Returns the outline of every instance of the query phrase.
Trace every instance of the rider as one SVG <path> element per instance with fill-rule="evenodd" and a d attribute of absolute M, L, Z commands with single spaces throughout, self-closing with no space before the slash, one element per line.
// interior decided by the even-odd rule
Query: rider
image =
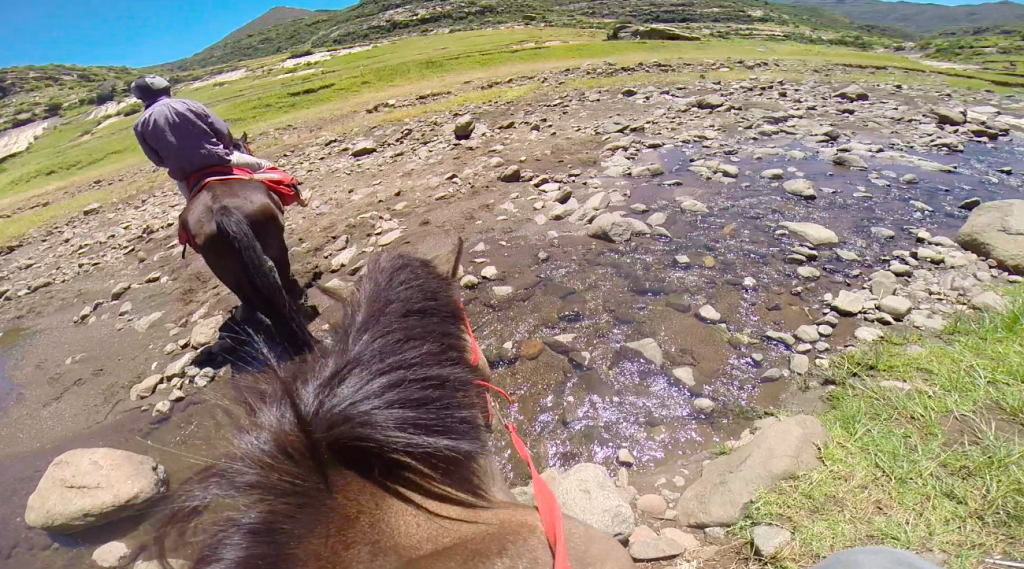
<path fill-rule="evenodd" d="M 185 198 L 189 197 L 188 179 L 191 174 L 214 166 L 233 166 L 256 172 L 271 167 L 270 162 L 233 150 L 234 142 L 227 124 L 202 103 L 186 99 L 171 98 L 171 87 L 168 81 L 155 75 L 148 75 L 137 79 L 131 83 L 132 94 L 145 104 L 145 111 L 134 125 L 134 132 L 144 153 L 158 167 L 167 168 L 169 176 L 176 181 L 179 190 Z"/>

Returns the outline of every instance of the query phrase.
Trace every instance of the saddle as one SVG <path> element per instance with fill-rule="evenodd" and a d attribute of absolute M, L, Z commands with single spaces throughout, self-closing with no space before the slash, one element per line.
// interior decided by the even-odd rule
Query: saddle
<path fill-rule="evenodd" d="M 228 166 L 216 166 L 195 172 L 189 176 L 187 184 L 190 190 L 187 201 L 190 202 L 212 182 L 234 180 L 255 180 L 260 182 L 272 193 L 277 196 L 283 206 L 288 206 L 298 203 L 305 207 L 299 188 L 300 183 L 298 179 L 284 171 L 275 167 L 271 167 L 256 173 L 243 168 Z M 179 244 L 190 246 L 194 249 L 195 245 L 193 238 L 184 228 L 179 225 L 178 240 Z"/>

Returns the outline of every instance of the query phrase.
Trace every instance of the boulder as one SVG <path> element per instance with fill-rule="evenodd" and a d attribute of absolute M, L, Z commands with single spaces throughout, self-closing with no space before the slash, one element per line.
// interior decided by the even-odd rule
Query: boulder
<path fill-rule="evenodd" d="M 475 122 L 472 116 L 468 115 L 464 115 L 455 121 L 454 130 L 454 135 L 457 140 L 465 140 L 470 138 L 475 129 Z"/>
<path fill-rule="evenodd" d="M 898 320 L 902 319 L 910 313 L 913 308 L 911 301 L 903 297 L 893 295 L 889 295 L 883 297 L 879 302 L 878 308 L 883 312 Z M 872 289 L 874 291 L 874 281 L 872 281 L 873 286 Z"/>
<path fill-rule="evenodd" d="M 779 224 L 779 227 L 785 229 L 802 240 L 815 246 L 820 246 L 835 245 L 839 243 L 839 238 L 834 232 L 818 224 L 803 222 L 784 222 Z"/>
<path fill-rule="evenodd" d="M 941 125 L 958 126 L 964 125 L 967 121 L 967 116 L 961 111 L 938 106 L 929 113 L 936 118 L 937 123 Z"/>
<path fill-rule="evenodd" d="M 767 559 L 773 557 L 792 540 L 792 534 L 786 529 L 775 526 L 762 525 L 751 528 L 751 537 L 754 547 L 755 552 L 760 556 Z"/>
<path fill-rule="evenodd" d="M 657 537 L 635 541 L 630 543 L 628 550 L 629 554 L 635 561 L 646 562 L 671 559 L 681 555 L 684 551 L 683 545 L 670 537 L 658 536 Z"/>
<path fill-rule="evenodd" d="M 859 295 L 843 290 L 837 296 L 832 302 L 831 307 L 839 314 L 845 316 L 853 316 L 860 313 L 864 309 L 865 299 Z"/>
<path fill-rule="evenodd" d="M 635 526 L 635 518 L 632 508 L 619 492 L 603 467 L 596 464 L 585 463 L 575 466 L 557 478 L 551 487 L 564 514 L 571 516 L 621 540 L 626 539 L 632 532 Z"/>
<path fill-rule="evenodd" d="M 623 218 L 617 213 L 604 213 L 595 218 L 588 229 L 588 236 L 610 242 L 617 243 L 628 241 L 631 237 L 633 233 L 633 224 L 628 220 Z"/>
<path fill-rule="evenodd" d="M 808 180 L 801 178 L 789 180 L 783 183 L 783 187 L 787 193 L 807 199 L 815 199 L 817 195 L 814 189 L 813 183 Z"/>
<path fill-rule="evenodd" d="M 191 347 L 197 349 L 214 343 L 218 338 L 220 329 L 225 319 L 221 316 L 214 316 L 199 321 L 193 329 L 190 335 L 189 343 Z"/>
<path fill-rule="evenodd" d="M 663 365 L 664 361 L 663 352 L 661 348 L 653 338 L 646 338 L 638 341 L 626 343 L 627 347 L 638 352 L 650 361 L 659 366 Z"/>
<path fill-rule="evenodd" d="M 848 102 L 865 101 L 869 99 L 869 94 L 859 86 L 854 84 L 834 93 L 834 97 Z"/>
<path fill-rule="evenodd" d="M 709 462 L 705 467 L 700 479 L 686 489 L 678 502 L 679 519 L 683 525 L 702 528 L 734 525 L 739 521 L 756 492 L 794 475 L 820 466 L 817 449 L 828 440 L 828 434 L 817 418 L 801 415 L 774 423 L 761 430 L 747 443 L 730 454 Z"/>
<path fill-rule="evenodd" d="M 987 291 L 971 298 L 970 303 L 971 307 L 986 312 L 1003 312 L 1009 309 L 1009 303 L 1000 295 L 991 291 Z"/>
<path fill-rule="evenodd" d="M 124 543 L 117 541 L 112 541 L 96 549 L 92 556 L 92 560 L 101 567 L 108 568 L 114 568 L 119 567 L 127 560 L 131 553 L 129 549 Z"/>
<path fill-rule="evenodd" d="M 55 533 L 68 533 L 95 526 L 137 511 L 151 498 L 166 491 L 166 475 L 163 468 L 151 458 L 122 450 L 107 448 L 86 448 L 69 451 L 57 457 L 49 466 L 28 500 L 24 518 L 27 525 Z"/>
<path fill-rule="evenodd" d="M 965 249 L 974 253 L 994 260 L 1002 266 L 1017 274 L 1024 274 L 1024 200 L 1017 199 L 987 202 L 975 208 L 970 214 L 966 222 L 957 235 L 957 243 Z"/>
<path fill-rule="evenodd" d="M 366 156 L 377 152 L 378 148 L 375 142 L 371 140 L 361 140 L 354 143 L 350 152 L 350 155 L 357 158 Z"/>

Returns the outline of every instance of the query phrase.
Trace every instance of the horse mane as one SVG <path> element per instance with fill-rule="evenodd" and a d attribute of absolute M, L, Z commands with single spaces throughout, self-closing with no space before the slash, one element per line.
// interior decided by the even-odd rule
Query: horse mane
<path fill-rule="evenodd" d="M 475 466 L 486 451 L 481 388 L 472 383 L 482 375 L 469 361 L 462 314 L 451 279 L 442 276 L 428 261 L 401 254 L 382 254 L 372 259 L 354 295 L 340 301 L 343 317 L 323 346 L 300 361 L 254 377 L 239 405 L 243 424 L 233 438 L 231 456 L 202 470 L 182 485 L 175 494 L 156 535 L 159 557 L 166 560 L 165 541 L 172 536 L 197 535 L 201 540 L 194 569 L 238 569 L 256 567 L 289 567 L 293 546 L 308 535 L 310 519 L 334 500 L 330 472 L 345 469 L 408 503 L 408 492 L 446 503 L 468 507 L 486 507 L 490 502 L 486 486 Z"/>

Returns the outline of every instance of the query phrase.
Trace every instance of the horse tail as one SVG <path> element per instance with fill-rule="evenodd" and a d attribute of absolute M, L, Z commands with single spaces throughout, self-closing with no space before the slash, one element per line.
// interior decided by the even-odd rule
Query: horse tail
<path fill-rule="evenodd" d="M 257 311 L 268 319 L 279 338 L 295 355 L 307 353 L 314 348 L 314 339 L 307 327 L 297 302 L 288 296 L 273 264 L 265 255 L 259 242 L 245 218 L 232 208 L 220 204 L 214 211 L 214 222 L 218 233 L 226 237 L 225 241 L 233 247 L 240 260 L 249 291 L 249 298 L 240 300 L 252 303 Z"/>
<path fill-rule="evenodd" d="M 233 451 L 180 486 L 157 535 L 158 550 L 164 557 L 163 540 L 199 521 L 198 535 L 211 537 L 198 548 L 195 569 L 232 569 L 248 567 L 282 567 L 293 565 L 290 547 L 309 538 L 310 525 L 319 513 L 333 511 L 345 518 L 346 496 L 339 493 L 337 474 L 344 471 L 374 484 L 397 499 L 416 507 L 407 492 L 466 507 L 488 507 L 492 502 L 480 469 L 476 468 L 487 449 L 479 385 L 482 372 L 470 363 L 462 312 L 451 279 L 425 260 L 388 252 L 372 259 L 354 294 L 339 301 L 341 316 L 328 341 L 308 358 L 294 365 L 272 369 L 245 381 L 249 391 L 240 402 L 245 419 L 233 440 Z M 202 515 L 213 508 L 216 516 Z"/>

